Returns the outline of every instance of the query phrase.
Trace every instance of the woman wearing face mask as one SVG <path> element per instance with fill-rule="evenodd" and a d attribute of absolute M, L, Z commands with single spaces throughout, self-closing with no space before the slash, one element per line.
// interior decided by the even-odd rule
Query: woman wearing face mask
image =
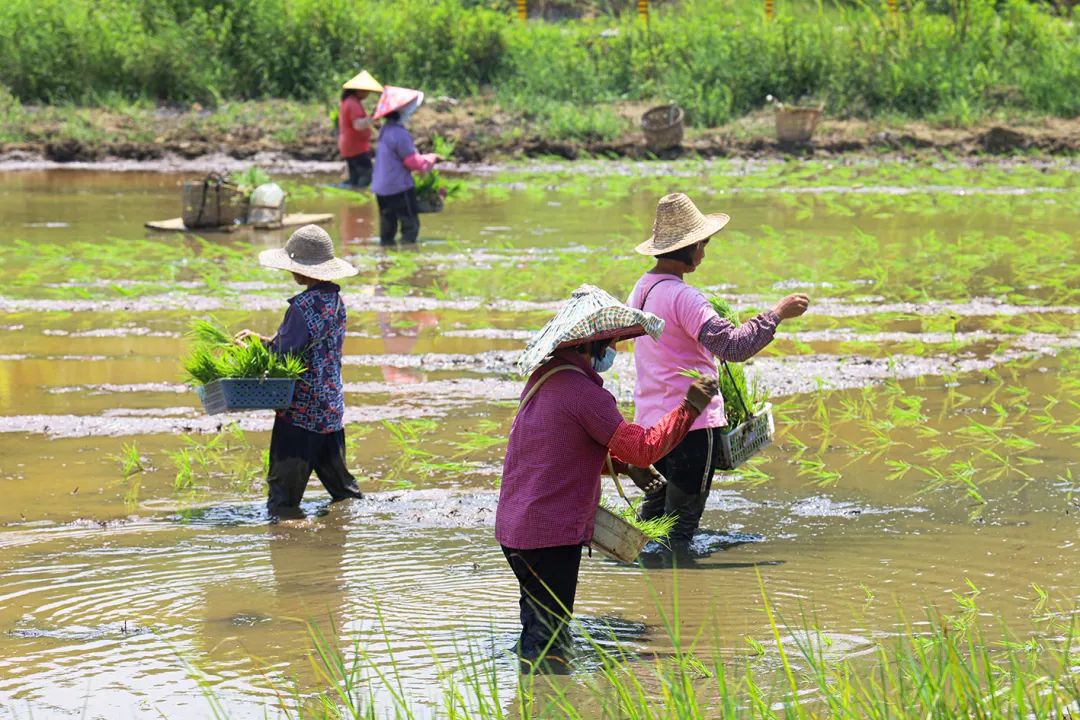
<path fill-rule="evenodd" d="M 421 91 L 385 85 L 374 115 L 374 119 L 384 119 L 385 123 L 379 133 L 371 188 L 377 199 L 380 218 L 380 245 L 392 247 L 400 224 L 402 244 L 416 244 L 420 227 L 418 207 L 412 172 L 429 172 L 440 158 L 434 154 L 421 154 L 417 152 L 411 135 L 404 125 L 423 102 L 425 96 Z"/>
<path fill-rule="evenodd" d="M 771 343 L 777 326 L 782 320 L 799 316 L 806 311 L 809 300 L 804 294 L 788 295 L 771 308 L 737 327 L 719 316 L 702 293 L 684 282 L 684 275 L 695 271 L 704 259 L 706 244 L 730 221 L 726 214 L 705 215 L 682 193 L 667 194 L 659 202 L 651 238 L 637 247 L 639 253 L 656 258 L 655 265 L 639 279 L 628 299 L 629 306 L 657 314 L 665 323 L 665 332 L 657 343 L 637 343 L 634 354 L 637 373 L 635 392 L 635 421 L 643 425 L 656 421 L 692 381 L 683 372 L 693 369 L 710 378 L 717 378 L 716 358 L 741 363 Z M 639 514 L 644 520 L 668 514 L 677 515 L 678 523 L 668 539 L 672 550 L 685 552 L 698 526 L 710 491 L 720 445 L 713 431 L 727 425 L 722 397 L 716 397 L 694 422 L 684 441 L 654 464 L 668 482 L 664 488 L 647 493 Z"/>
<path fill-rule="evenodd" d="M 496 537 L 519 583 L 521 632 L 517 650 L 526 669 L 544 656 L 546 670 L 563 668 L 569 643 L 566 625 L 573 610 L 582 546 L 591 543 L 594 517 L 599 502 L 601 472 L 610 453 L 617 471 L 628 464 L 646 467 L 672 450 L 717 392 L 715 379 L 693 383 L 663 416 L 646 428 L 625 421 L 598 373 L 610 368 L 615 357 L 614 342 L 646 334 L 653 338 L 640 344 L 654 343 L 664 327 L 658 317 L 629 308 L 594 286 L 582 285 L 558 313 L 533 339 L 518 360 L 519 368 L 530 374 L 509 436 L 496 519 Z"/>

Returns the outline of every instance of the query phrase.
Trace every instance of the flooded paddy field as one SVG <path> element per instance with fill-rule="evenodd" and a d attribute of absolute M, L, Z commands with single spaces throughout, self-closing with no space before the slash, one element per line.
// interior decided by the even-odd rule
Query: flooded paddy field
<path fill-rule="evenodd" d="M 1050 652 L 1077 618 L 1080 566 L 1080 175 L 1068 164 L 939 165 L 718 162 L 588 163 L 478 168 L 443 214 L 425 215 L 418 249 L 387 252 L 376 244 L 377 211 L 370 196 L 323 190 L 324 176 L 289 177 L 290 210 L 335 213 L 329 232 L 361 274 L 343 284 L 350 315 L 345 354 L 348 456 L 367 498 L 331 506 L 317 480 L 306 492 L 307 521 L 271 526 L 266 522 L 264 472 L 271 413 L 206 417 L 178 367 L 190 319 L 211 315 L 231 327 L 273 332 L 296 285 L 256 264 L 257 251 L 284 243 L 286 231 L 196 237 L 146 232 L 142 222 L 177 215 L 181 174 L 32 171 L 0 175 L 0 510 L 0 712 L 12 717 L 204 717 L 216 701 L 233 717 L 265 717 L 324 688 L 310 661 L 312 623 L 366 662 L 364 691 L 384 710 L 401 690 L 421 706 L 440 707 L 446 685 L 491 664 L 503 707 L 513 704 L 516 669 L 507 653 L 518 630 L 516 585 L 492 533 L 504 442 L 522 382 L 512 368 L 517 351 L 576 285 L 589 281 L 624 297 L 647 263 L 632 248 L 647 236 L 656 200 L 664 191 L 685 190 L 704 208 L 733 216 L 689 282 L 730 299 L 745 319 L 795 289 L 813 297 L 807 316 L 781 325 L 776 341 L 748 365 L 748 373 L 773 393 L 778 442 L 740 471 L 717 479 L 694 559 L 676 570 L 647 555 L 641 568 L 585 557 L 576 610 L 586 628 L 610 627 L 623 645 L 647 659 L 674 651 L 666 624 L 677 604 L 679 627 L 700 656 L 777 671 L 761 589 L 782 619 L 797 627 L 808 617 L 839 657 L 872 654 L 875 644 L 926 624 L 928 614 L 980 618 L 994 642 L 1010 637 Z M 634 363 L 624 351 L 607 381 L 629 416 Z M 587 652 L 570 690 L 591 674 Z M 393 666 L 393 682 L 375 671 Z"/>

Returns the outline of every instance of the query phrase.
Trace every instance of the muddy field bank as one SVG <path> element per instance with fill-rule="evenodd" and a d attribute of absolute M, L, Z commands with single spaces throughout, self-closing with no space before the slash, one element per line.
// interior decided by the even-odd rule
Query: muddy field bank
<path fill-rule="evenodd" d="M 174 160 L 178 168 L 204 158 L 211 164 L 223 157 L 233 160 L 315 162 L 339 161 L 329 108 L 279 101 L 232 103 L 211 111 L 200 108 L 139 108 L 123 110 L 29 107 L 0 128 L 0 168 L 15 169 L 49 163 Z M 749 157 L 827 156 L 853 154 L 924 157 L 966 157 L 1019 154 L 1041 156 L 1076 155 L 1080 150 L 1080 119 L 1005 119 L 956 128 L 925 123 L 824 119 L 811 143 L 797 147 L 776 142 L 771 112 L 761 112 L 713 129 L 687 129 L 681 148 L 665 151 L 661 156 Z M 440 135 L 456 141 L 455 159 L 462 162 L 480 162 L 512 157 L 556 156 L 572 159 L 589 156 L 632 158 L 651 158 L 638 123 L 647 104 L 627 103 L 612 107 L 622 122 L 622 133 L 608 137 L 554 134 L 539 123 L 483 100 L 458 101 L 451 98 L 435 98 L 413 119 L 412 128 L 421 149 L 430 149 L 432 136 Z"/>

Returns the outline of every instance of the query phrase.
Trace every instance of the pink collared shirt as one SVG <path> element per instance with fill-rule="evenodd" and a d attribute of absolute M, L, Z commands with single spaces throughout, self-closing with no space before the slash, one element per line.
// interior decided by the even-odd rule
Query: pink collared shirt
<path fill-rule="evenodd" d="M 717 378 L 716 358 L 740 362 L 755 354 L 772 341 L 780 318 L 772 311 L 767 311 L 737 327 L 719 317 L 705 296 L 675 275 L 647 272 L 638 280 L 627 301 L 628 306 L 641 309 L 644 297 L 646 310 L 665 320 L 664 330 L 658 342 L 644 336 L 635 340 L 634 351 L 637 378 L 635 388 L 635 422 L 645 427 L 654 424 L 684 396 L 693 379 L 683 374 L 682 370 L 696 370 L 706 377 Z M 727 426 L 727 421 L 722 397 L 718 395 L 695 421 L 692 430 Z"/>

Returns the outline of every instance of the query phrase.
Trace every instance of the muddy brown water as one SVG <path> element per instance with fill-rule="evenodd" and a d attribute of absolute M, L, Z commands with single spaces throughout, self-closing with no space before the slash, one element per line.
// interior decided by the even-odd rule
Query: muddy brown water
<path fill-rule="evenodd" d="M 208 419 L 184 385 L 177 365 L 190 308 L 210 307 L 229 323 L 271 330 L 292 287 L 269 272 L 223 293 L 172 286 L 109 297 L 55 289 L 64 277 L 44 277 L 0 291 L 0 703 L 14 717 L 202 717 L 210 710 L 200 686 L 208 687 L 234 717 L 274 716 L 278 693 L 306 695 L 319 687 L 306 658 L 314 621 L 350 652 L 356 637 L 373 668 L 393 662 L 411 699 L 436 707 L 445 683 L 469 674 L 467 657 L 494 659 L 504 698 L 512 698 L 515 669 L 505 653 L 517 629 L 517 590 L 492 534 L 501 449 L 521 380 L 512 371 L 513 354 L 553 308 L 538 251 L 576 254 L 585 268 L 648 220 L 656 193 L 629 191 L 598 207 L 552 192 L 512 187 L 495 194 L 476 193 L 425 219 L 415 270 L 398 283 L 408 293 L 380 291 L 381 275 L 366 270 L 345 288 L 353 311 L 345 351 L 350 461 L 369 497 L 328 508 L 317 481 L 307 492 L 308 521 L 268 527 L 262 508 L 261 453 L 268 441 L 266 412 Z M 751 653 L 746 637 L 769 644 L 761 586 L 786 620 L 797 625 L 804 614 L 831 639 L 830 651 L 856 657 L 878 639 L 925 622 L 926 606 L 950 613 L 974 583 L 986 622 L 1006 621 L 1020 636 L 1047 632 L 1031 616 L 1070 616 L 1080 598 L 1080 478 L 1077 474 L 1077 306 L 1034 296 L 1033 301 L 979 300 L 986 278 L 973 278 L 968 297 L 925 298 L 920 306 L 852 296 L 821 303 L 818 317 L 784 325 L 772 351 L 749 368 L 777 396 L 780 437 L 756 468 L 769 478 L 756 484 L 734 474 L 719 477 L 703 522 L 702 555 L 684 567 L 626 567 L 595 557 L 584 559 L 576 612 L 588 628 L 611 627 L 622 642 L 645 654 L 672 650 L 664 624 L 677 601 L 682 636 L 698 639 L 697 654 L 739 661 Z M 64 243 L 187 242 L 182 236 L 146 234 L 142 221 L 177 215 L 179 175 L 51 171 L 0 174 L 0 242 Z M 845 196 L 828 188 L 795 207 L 766 192 L 718 200 L 748 234 L 765 226 L 837 234 L 852 226 L 883 239 L 902 231 L 860 200 L 848 213 L 830 212 Z M 1050 212 L 1019 200 L 1014 219 L 974 200 L 970 213 L 920 211 L 902 217 L 903 232 L 1061 232 L 1074 239 L 1080 227 L 1080 206 L 1070 194 Z M 297 210 L 336 213 L 329 229 L 346 253 L 368 269 L 382 256 L 372 239 L 377 220 L 374 205 L 336 196 L 298 200 Z M 470 265 L 535 275 L 528 292 L 501 300 L 454 298 L 431 290 L 446 273 Z M 950 461 L 971 460 L 982 503 L 957 482 L 935 490 L 919 468 L 898 477 L 884 459 L 947 471 Z M 211 237 L 210 241 L 252 256 L 286 237 L 275 232 Z M 920 397 L 921 421 L 873 414 L 891 398 Z M 815 250 L 847 279 L 861 277 L 859 265 L 840 246 Z M 632 385 L 632 366 L 622 357 L 609 384 L 623 400 Z M 984 449 L 1030 460 L 997 474 Z M 35 262 L 27 250 L 0 273 L 9 284 Z M 374 702 L 388 708 L 392 690 L 367 670 Z M 133 448 L 145 468 L 125 478 L 119 457 Z M 925 317 L 959 317 L 959 329 L 925 329 Z M 1008 434 L 1011 446 L 971 430 L 973 420 Z M 955 453 L 941 462 L 920 456 L 937 443 Z M 807 458 L 819 459 L 840 477 L 816 476 Z M 806 209 L 822 202 L 821 227 L 810 227 Z M 859 402 L 869 403 L 865 424 L 848 417 Z M 776 298 L 788 289 L 753 288 L 760 298 Z M 399 441 L 381 421 L 404 422 Z M 702 284 L 723 285 L 723 272 L 713 271 Z M 1036 611 L 1037 585 L 1051 600 Z M 154 283 L 152 271 L 125 280 Z M 539 260 L 515 266 L 514 254 Z M 876 326 L 848 326 L 855 316 Z"/>

